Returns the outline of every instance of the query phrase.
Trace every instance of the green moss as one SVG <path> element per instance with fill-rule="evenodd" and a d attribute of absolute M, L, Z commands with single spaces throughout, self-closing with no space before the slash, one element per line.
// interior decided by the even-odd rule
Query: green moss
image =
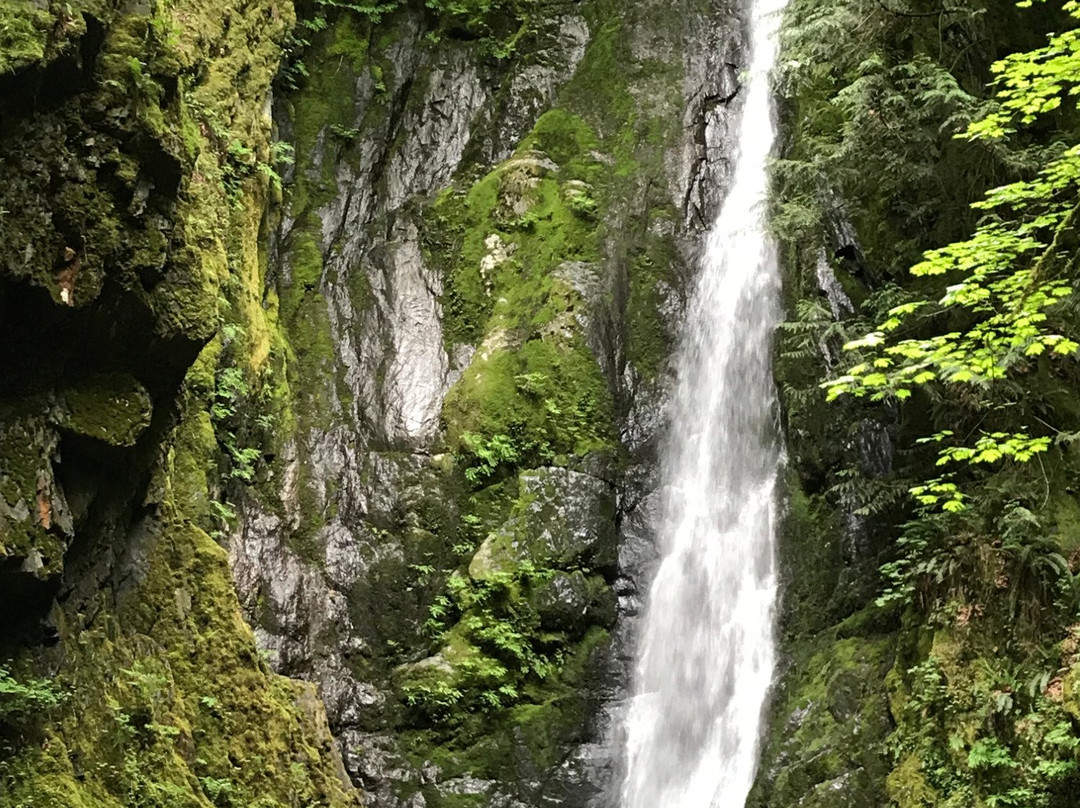
<path fill-rule="evenodd" d="M 335 192 L 334 167 L 348 142 L 333 133 L 353 131 L 357 123 L 357 112 L 353 101 L 356 79 L 371 68 L 370 25 L 349 15 L 341 15 L 329 30 L 321 34 L 306 59 L 327 67 L 316 71 L 305 80 L 303 86 L 291 96 L 296 168 L 296 180 L 290 188 L 289 207 L 294 217 L 300 218 L 303 214 L 314 215 L 317 208 L 329 200 Z M 326 137 L 323 153 L 318 152 L 320 140 Z"/>
<path fill-rule="evenodd" d="M 100 501 L 72 503 L 80 539 L 111 586 L 71 579 L 82 594 L 54 609 L 62 650 L 20 651 L 22 665 L 53 672 L 65 698 L 20 739 L 0 738 L 0 805 L 4 808 L 163 808 L 355 806 L 313 688 L 270 675 L 241 616 L 224 552 L 208 534 L 220 503 L 219 446 L 209 412 L 216 399 L 216 366 L 242 350 L 222 338 L 201 353 L 178 395 L 153 402 L 138 381 L 113 367 L 73 385 L 44 361 L 23 379 L 35 392 L 16 405 L 0 404 L 0 555 L 26 557 L 36 549 L 49 576 L 59 572 L 67 537 L 51 498 L 53 462 L 76 479 L 83 459 L 64 445 L 72 432 L 133 450 L 124 454 L 137 500 L 112 501 L 123 488 L 103 481 Z M 263 105 L 280 56 L 279 42 L 292 21 L 291 3 L 189 0 L 119 9 L 115 3 L 73 2 L 49 17 L 52 43 L 13 46 L 12 8 L 30 20 L 25 3 L 0 2 L 0 73 L 27 60 L 47 60 L 86 27 L 81 15 L 92 12 L 104 31 L 100 55 L 84 64 L 86 82 L 15 119 L 0 141 L 6 172 L 0 187 L 0 231 L 6 280 L 29 281 L 49 290 L 55 303 L 85 306 L 110 285 L 110 308 L 145 320 L 148 358 L 169 365 L 152 368 L 155 396 L 168 378 L 178 377 L 230 311 L 229 325 L 242 329 L 243 372 L 275 389 L 271 363 L 283 353 L 272 307 L 263 308 L 265 265 L 259 260 L 260 229 L 268 182 L 258 166 L 269 160 L 269 127 Z"/>
<path fill-rule="evenodd" d="M 886 783 L 890 796 L 900 808 L 923 808 L 939 804 L 939 794 L 929 786 L 923 773 L 923 762 L 915 755 L 908 755 L 888 775 Z"/>
<path fill-rule="evenodd" d="M 603 23 L 590 42 L 584 59 L 560 97 L 560 102 L 584 115 L 597 120 L 599 133 L 605 144 L 626 148 L 630 146 L 628 134 L 624 135 L 622 130 L 631 129 L 642 114 L 629 86 L 635 75 L 646 68 L 631 54 L 625 21 L 618 15 L 612 15 Z"/>
<path fill-rule="evenodd" d="M 658 313 L 665 302 L 664 292 L 676 288 L 675 270 L 679 262 L 673 237 L 670 233 L 655 227 L 645 234 L 645 246 L 634 256 L 629 275 L 629 297 L 627 304 L 628 358 L 647 380 L 655 378 L 665 358 L 670 355 L 673 344 L 673 338 Z M 674 226 L 674 212 L 658 208 L 655 212 L 656 221 Z"/>
<path fill-rule="evenodd" d="M 596 134 L 606 165 L 594 180 L 599 219 L 618 217 L 617 230 L 604 229 L 603 235 L 609 260 L 624 267 L 626 294 L 624 302 L 627 358 L 646 381 L 654 378 L 674 344 L 661 311 L 680 281 L 678 271 L 683 263 L 673 238 L 681 213 L 673 208 L 662 182 L 642 184 L 642 178 L 667 175 L 666 156 L 680 136 L 678 121 L 684 112 L 675 105 L 683 77 L 677 65 L 659 61 L 639 61 L 630 50 L 626 15 L 600 12 L 597 29 L 580 67 L 560 95 L 560 104 L 577 114 Z M 635 22 L 657 31 L 670 29 L 671 18 Z M 655 10 L 648 7 L 630 12 L 630 16 L 655 14 Z"/>
<path fill-rule="evenodd" d="M 748 806 L 785 805 L 801 800 L 815 808 L 826 808 L 837 798 L 831 783 L 845 781 L 844 793 L 849 805 L 881 805 L 885 772 L 885 745 L 891 726 L 883 679 L 892 664 L 894 643 L 888 636 L 871 634 L 840 638 L 830 634 L 792 649 L 793 661 L 772 710 L 765 761 L 783 759 L 785 765 L 765 770 L 749 799 Z"/>
<path fill-rule="evenodd" d="M 464 192 L 443 194 L 436 203 L 437 227 L 428 249 L 434 260 L 448 263 L 444 307 L 447 348 L 460 343 L 479 343 L 475 358 L 445 400 L 443 413 L 450 447 L 473 458 L 479 476 L 489 476 L 505 460 L 524 466 L 545 462 L 565 462 L 570 455 L 580 456 L 612 444 L 612 404 L 606 383 L 581 334 L 578 313 L 587 307 L 575 286 L 599 259 L 599 224 L 591 204 L 591 183 L 603 168 L 595 155 L 596 137 L 580 118 L 557 110 L 542 116 L 517 153 Z"/>
<path fill-rule="evenodd" d="M 610 641 L 607 631 L 594 627 L 578 642 L 568 647 L 559 670 L 548 677 L 524 684 L 526 701 L 497 716 L 497 721 L 483 714 L 465 712 L 463 702 L 455 701 L 449 713 L 457 720 L 452 731 L 433 736 L 430 730 L 405 730 L 400 735 L 408 755 L 416 766 L 431 762 L 439 766 L 444 780 L 464 776 L 498 779 L 515 766 L 526 765 L 542 771 L 559 764 L 565 751 L 566 740 L 581 730 L 584 715 L 588 709 L 583 685 L 597 654 L 607 648 Z M 430 805 L 442 806 L 447 796 L 433 789 L 422 792 Z"/>
<path fill-rule="evenodd" d="M 547 322 L 565 305 L 544 306 L 555 269 L 565 262 L 591 262 L 599 259 L 598 221 L 583 200 L 603 167 L 595 155 L 596 137 L 581 119 L 558 110 L 545 113 L 514 155 L 464 192 L 443 192 L 435 206 L 436 222 L 428 243 L 437 264 L 449 265 L 445 274 L 444 331 L 449 349 L 460 343 L 475 344 L 492 329 L 491 319 L 500 317 L 499 328 Z M 519 305 L 531 310 L 519 316 Z"/>
<path fill-rule="evenodd" d="M 167 478 L 177 509 L 208 531 L 216 527 L 211 520 L 213 494 L 219 484 L 217 458 L 218 446 L 213 423 L 208 412 L 201 408 L 193 408 L 189 416 L 176 429 L 173 442 L 166 460 L 169 474 Z M 202 401 L 209 399 L 200 397 L 193 400 Z"/>
<path fill-rule="evenodd" d="M 355 15 L 345 14 L 339 17 L 333 26 L 331 40 L 326 49 L 327 58 L 326 62 L 332 64 L 343 58 L 347 59 L 354 73 L 359 76 L 367 67 L 370 51 L 369 39 L 370 35 L 370 23 Z M 329 124 L 333 121 L 323 120 L 322 124 Z"/>
<path fill-rule="evenodd" d="M 578 336 L 569 345 L 543 339 L 532 339 L 519 346 L 492 350 L 485 359 L 484 348 L 446 398 L 444 412 L 449 444 L 467 456 L 475 456 L 482 469 L 492 465 L 482 458 L 483 449 L 474 436 L 489 440 L 497 436 L 509 437 L 516 462 L 523 466 L 555 462 L 566 463 L 569 455 L 581 456 L 610 445 L 611 401 L 605 382 L 594 360 Z"/>
<path fill-rule="evenodd" d="M 48 750 L 18 764 L 32 775 L 13 792 L 11 805 L 52 808 L 55 798 L 66 791 L 79 795 L 67 804 L 130 805 L 132 799 L 158 798 L 146 805 L 212 805 L 195 784 L 206 779 L 229 780 L 236 800 L 248 805 L 257 798 L 265 808 L 294 805 L 295 798 L 319 806 L 350 804 L 343 786 L 325 761 L 332 753 L 330 737 L 317 733 L 317 717 L 303 714 L 301 687 L 262 671 L 250 633 L 242 623 L 222 550 L 198 529 L 168 526 L 154 550 L 143 587 L 110 621 L 110 630 L 81 628 L 69 648 L 79 662 L 57 680 L 71 694 L 46 732 Z M 0 776 L 9 775 L 11 763 L 0 764 Z"/>
<path fill-rule="evenodd" d="M 29 5 L 23 0 L 1 0 L 0 5 L 0 75 L 12 72 L 24 66 L 41 60 L 44 56 L 50 30 L 55 20 L 48 11 Z"/>
<path fill-rule="evenodd" d="M 596 134 L 584 119 L 562 108 L 553 108 L 540 116 L 517 150 L 520 155 L 536 150 L 543 153 L 560 166 L 568 166 L 579 175 L 577 179 L 595 178 L 595 159 L 587 153 L 599 147 L 600 142 Z"/>
<path fill-rule="evenodd" d="M 65 429 L 117 446 L 132 446 L 149 424 L 152 413 L 152 402 L 144 387 L 132 377 L 119 374 L 95 376 L 63 393 L 64 413 L 57 423 Z"/>
<path fill-rule="evenodd" d="M 315 491 L 306 454 L 307 442 L 299 437 L 313 430 L 327 430 L 353 408 L 353 390 L 338 359 L 324 290 L 329 283 L 345 283 L 356 312 L 374 303 L 363 267 L 349 267 L 340 279 L 332 275 L 328 251 L 333 247 L 324 243 L 320 210 L 337 196 L 336 165 L 349 157 L 351 143 L 386 111 L 377 105 L 364 111 L 366 117 L 359 123 L 354 98 L 357 79 L 374 70 L 382 48 L 393 44 L 386 32 L 373 47 L 373 21 L 347 12 L 334 16 L 329 27 L 316 35 L 303 60 L 315 66 L 283 103 L 290 105 L 295 164 L 286 203 L 292 221 L 281 259 L 285 272 L 271 280 L 269 291 L 260 293 L 260 309 L 254 316 L 266 322 L 275 367 L 250 383 L 251 389 L 264 391 L 259 408 L 273 411 L 275 424 L 266 453 L 283 462 L 299 451 L 299 477 L 296 487 L 300 520 L 284 535 L 286 545 L 312 564 L 321 564 L 316 535 L 332 515 L 333 491 Z M 269 482 L 258 490 L 264 507 L 280 512 L 279 494 Z"/>
<path fill-rule="evenodd" d="M 290 386 L 300 394 L 294 405 L 305 426 L 327 426 L 332 413 L 328 392 L 335 390 L 347 401 L 351 395 L 339 377 L 326 302 L 320 290 L 322 285 L 323 259 L 317 240 L 310 232 L 302 231 L 295 236 L 290 257 L 291 278 L 281 289 L 281 320 L 291 352 L 289 367 L 295 381 Z"/>

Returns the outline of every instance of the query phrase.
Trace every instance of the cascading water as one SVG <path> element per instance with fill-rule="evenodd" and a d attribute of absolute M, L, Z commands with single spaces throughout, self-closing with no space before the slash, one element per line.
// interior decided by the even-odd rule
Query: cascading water
<path fill-rule="evenodd" d="M 766 230 L 767 161 L 776 136 L 769 72 L 777 57 L 777 27 L 786 0 L 751 0 L 751 65 L 744 82 L 744 104 L 739 128 L 733 183 L 709 236 L 677 360 L 677 384 L 672 403 L 672 423 L 662 461 L 663 491 L 660 531 L 663 558 L 647 602 L 636 673 L 636 689 L 627 718 L 626 777 L 622 791 L 622 808 L 743 808 L 754 778 L 764 703 L 774 670 L 774 612 L 777 587 L 774 542 L 774 491 L 779 459 L 773 420 L 774 393 L 770 362 L 772 332 L 778 320 L 780 283 L 775 247 Z"/>

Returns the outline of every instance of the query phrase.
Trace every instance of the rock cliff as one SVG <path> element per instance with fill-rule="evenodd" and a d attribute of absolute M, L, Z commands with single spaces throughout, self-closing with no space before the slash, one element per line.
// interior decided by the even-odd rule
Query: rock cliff
<path fill-rule="evenodd" d="M 674 347 L 699 248 L 726 189 L 745 52 L 743 8 L 730 0 L 215 0 L 0 0 L 0 616 L 0 808 L 135 807 L 609 808 L 620 778 L 620 729 L 639 613 L 653 571 L 657 468 Z M 1065 24 L 1061 9 L 867 0 L 792 0 L 777 75 L 784 143 L 774 166 L 774 227 L 784 260 L 786 320 L 776 336 L 775 367 L 787 453 L 781 535 L 783 661 L 751 806 L 1067 806 L 1075 789 L 1080 658 L 1071 583 L 1079 545 L 1074 459 L 1066 444 L 1037 468 L 1006 467 L 982 479 L 986 494 L 966 516 L 921 517 L 906 493 L 934 464 L 920 436 L 956 422 L 975 428 L 972 401 L 927 398 L 906 403 L 827 402 L 819 384 L 845 367 L 844 342 L 867 331 L 918 285 L 905 272 L 924 250 L 966 235 L 977 220 L 968 203 L 1004 179 L 1031 176 L 1042 155 L 1060 152 L 1077 127 L 1070 113 L 1010 148 L 978 147 L 952 137 L 985 109 L 991 63 Z M 1029 410 L 1069 435 L 1080 431 L 1076 373 L 1038 367 L 1046 404 Z"/>

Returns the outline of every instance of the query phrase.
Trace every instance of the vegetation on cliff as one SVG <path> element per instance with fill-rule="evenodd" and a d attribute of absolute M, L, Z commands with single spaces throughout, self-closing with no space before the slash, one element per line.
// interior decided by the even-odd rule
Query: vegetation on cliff
<path fill-rule="evenodd" d="M 826 602 L 838 624 L 808 626 L 796 605 L 786 622 L 794 664 L 777 717 L 844 710 L 835 687 L 849 675 L 842 646 L 855 640 L 866 650 L 886 648 L 884 685 L 862 695 L 877 707 L 869 739 L 875 764 L 834 725 L 824 736 L 829 762 L 797 750 L 798 789 L 823 805 L 834 786 L 856 804 L 1065 806 L 1078 779 L 1075 629 L 1078 613 L 1074 435 L 1080 423 L 1076 406 L 1076 273 L 1074 240 L 1076 111 L 1071 108 L 1076 10 L 1072 2 L 1015 9 L 962 4 L 948 9 L 850 2 L 811 7 L 795 2 L 789 22 L 784 80 L 795 101 L 791 144 L 778 166 L 778 231 L 789 256 L 789 289 L 802 298 L 782 330 L 779 369 L 803 506 L 788 515 L 819 530 L 815 552 L 827 545 L 828 531 L 844 525 L 850 546 L 837 548 L 833 563 L 850 569 L 845 578 L 825 575 L 795 585 L 805 603 Z M 873 34 L 829 70 L 820 68 L 821 32 L 859 25 Z M 783 804 L 792 783 L 770 771 L 758 793 L 764 804 Z M 801 290 L 836 277 L 828 305 Z M 789 363 L 812 353 L 818 361 L 815 371 Z M 831 416 L 820 381 L 836 401 Z M 979 88 L 993 78 L 995 92 L 985 97 Z M 878 579 L 873 558 L 885 563 Z"/>
<path fill-rule="evenodd" d="M 0 577 L 0 805 L 24 808 L 215 806 L 342 806 L 358 804 L 312 688 L 276 676 L 267 668 L 241 615 L 223 549 L 212 539 L 221 448 L 210 413 L 223 396 L 213 369 L 227 313 L 261 297 L 259 224 L 269 188 L 270 126 L 263 109 L 292 17 L 290 4 L 179 2 L 135 5 L 101 0 L 30 4 L 5 0 L 0 6 L 0 352 L 5 371 L 0 403 Z M 266 361 L 255 343 L 250 361 Z"/>

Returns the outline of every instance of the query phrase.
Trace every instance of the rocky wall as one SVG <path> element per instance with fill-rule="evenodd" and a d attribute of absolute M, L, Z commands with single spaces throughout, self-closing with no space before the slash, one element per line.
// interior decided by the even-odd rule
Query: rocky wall
<path fill-rule="evenodd" d="M 217 391 L 213 355 L 230 296 L 259 272 L 259 225 L 268 190 L 270 87 L 293 16 L 290 4 L 273 2 L 5 2 L 0 7 L 0 466 L 0 806 L 342 806 L 359 804 L 313 688 L 277 676 L 265 665 L 239 609 L 224 550 L 213 538 L 220 448 L 209 415 Z"/>
<path fill-rule="evenodd" d="M 632 621 L 651 562 L 655 443 L 661 424 L 667 365 L 699 239 L 714 211 L 727 172 L 726 131 L 738 95 L 741 25 L 736 9 L 721 3 L 522 3 L 470 29 L 412 5 L 373 21 L 356 15 L 331 16 L 302 57 L 306 74 L 274 106 L 279 135 L 296 153 L 285 175 L 285 198 L 269 230 L 268 309 L 277 313 L 284 369 L 262 387 L 278 409 L 276 433 L 263 444 L 270 461 L 237 497 L 239 521 L 229 537 L 230 557 L 245 609 L 278 671 L 317 683 L 352 776 L 376 806 L 606 805 L 619 751 L 616 721 L 630 665 Z"/>

